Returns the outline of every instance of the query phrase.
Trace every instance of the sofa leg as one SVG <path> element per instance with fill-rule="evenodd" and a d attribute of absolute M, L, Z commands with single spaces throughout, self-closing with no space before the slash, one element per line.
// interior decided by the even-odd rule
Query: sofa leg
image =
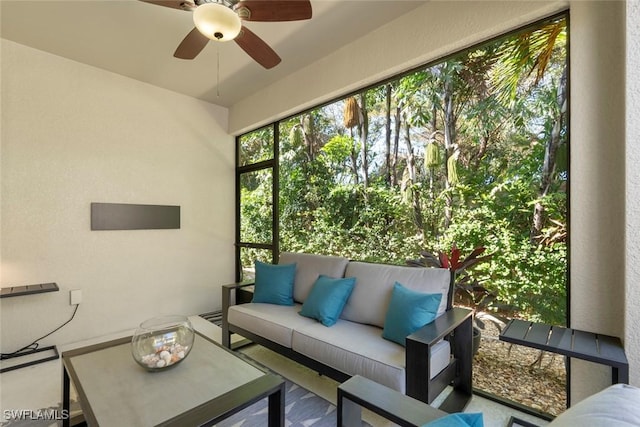
<path fill-rule="evenodd" d="M 453 387 L 458 391 L 471 396 L 472 394 L 472 370 L 473 358 L 472 347 L 467 344 L 472 342 L 472 318 L 469 317 L 457 328 L 453 336 L 453 342 L 454 356 L 459 362 L 459 369 L 457 377 L 454 381 Z"/>
<path fill-rule="evenodd" d="M 406 394 L 425 403 L 430 404 L 444 389 L 449 384 L 453 385 L 453 390 L 439 408 L 449 412 L 458 412 L 465 407 L 472 395 L 472 312 L 465 309 L 453 308 L 423 327 L 407 338 L 406 343 Z M 437 344 L 442 339 L 449 339 L 453 356 L 453 362 L 446 368 L 432 379 L 430 379 L 430 359 L 432 346 Z"/>
<path fill-rule="evenodd" d="M 228 324 L 227 322 L 223 320 L 222 325 L 222 346 L 226 348 L 231 348 L 231 334 L 229 330 Z"/>
<path fill-rule="evenodd" d="M 453 384 L 453 390 L 450 394 L 440 406 L 440 409 L 450 413 L 463 411 L 471 399 L 473 394 L 472 385 L 472 367 L 473 359 L 472 346 L 468 344 L 472 343 L 472 318 L 468 317 L 460 326 L 456 328 L 452 337 L 451 341 L 454 357 L 458 361 L 457 365 L 458 369 Z"/>
<path fill-rule="evenodd" d="M 430 350 L 429 346 L 423 343 L 416 341 L 407 340 L 406 345 L 406 394 L 425 403 L 430 404 L 429 395 L 429 387 L 430 355 Z"/>
<path fill-rule="evenodd" d="M 231 334 L 229 330 L 229 325 L 227 316 L 229 308 L 231 304 L 231 288 L 223 286 L 222 299 L 222 322 L 221 326 L 222 332 L 222 343 L 223 347 L 231 349 Z"/>

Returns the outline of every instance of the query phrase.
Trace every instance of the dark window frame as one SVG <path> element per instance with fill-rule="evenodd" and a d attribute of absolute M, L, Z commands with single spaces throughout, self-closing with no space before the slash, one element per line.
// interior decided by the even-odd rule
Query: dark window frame
<path fill-rule="evenodd" d="M 241 248 L 250 248 L 272 250 L 272 262 L 276 264 L 279 252 L 279 138 L 279 121 L 270 124 L 236 137 L 236 157 L 235 162 L 236 166 L 235 185 L 236 201 L 235 199 L 236 211 L 235 262 L 235 282 L 242 281 Z M 272 170 L 272 243 L 263 243 L 245 242 L 241 241 L 241 176 L 245 174 L 270 169 Z M 273 158 L 255 163 L 239 166 L 241 155 L 241 146 L 240 141 L 241 137 L 257 130 L 266 128 L 273 127 Z"/>

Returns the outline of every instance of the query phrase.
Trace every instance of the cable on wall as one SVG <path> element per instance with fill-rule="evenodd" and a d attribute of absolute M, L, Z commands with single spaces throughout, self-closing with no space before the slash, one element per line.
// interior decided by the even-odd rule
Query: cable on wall
<path fill-rule="evenodd" d="M 75 316 L 79 306 L 79 304 L 76 304 L 73 312 L 71 318 L 50 332 L 39 338 L 38 338 L 29 344 L 13 352 L 9 353 L 0 353 L 0 360 L 4 360 L 19 356 L 26 351 L 34 351 L 38 349 L 39 345 L 39 341 L 53 334 L 72 321 Z"/>

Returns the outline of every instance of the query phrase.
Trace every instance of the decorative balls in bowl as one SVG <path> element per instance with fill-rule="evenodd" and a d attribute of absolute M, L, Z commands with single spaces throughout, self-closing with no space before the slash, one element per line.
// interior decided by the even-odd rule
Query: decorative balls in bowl
<path fill-rule="evenodd" d="M 184 360 L 192 349 L 194 342 L 194 331 L 191 323 L 187 317 L 180 315 L 171 315 L 153 318 L 142 322 L 135 332 L 132 338 L 132 353 L 136 362 L 149 371 L 158 371 L 172 368 Z"/>

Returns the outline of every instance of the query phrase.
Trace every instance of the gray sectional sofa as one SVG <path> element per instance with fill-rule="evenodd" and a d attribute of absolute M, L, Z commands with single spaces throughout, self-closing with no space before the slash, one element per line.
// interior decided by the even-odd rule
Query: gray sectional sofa
<path fill-rule="evenodd" d="M 230 334 L 237 333 L 341 382 L 355 375 L 362 376 L 430 404 L 449 383 L 455 388 L 441 408 L 449 412 L 461 410 L 471 397 L 472 329 L 471 311 L 456 308 L 446 311 L 451 276 L 448 270 L 433 268 L 428 269 L 350 261 L 341 257 L 296 253 L 282 253 L 279 258 L 279 265 L 296 264 L 293 294 L 294 306 L 250 302 L 252 294 L 242 291 L 253 283 L 223 285 L 223 345 L 231 347 Z M 393 287 L 396 282 L 411 290 L 427 293 L 440 293 L 442 296 L 435 320 L 407 337 L 405 347 L 381 337 Z M 338 320 L 333 326 L 328 327 L 313 319 L 298 314 L 320 274 L 334 278 L 355 277 L 355 285 Z"/>

